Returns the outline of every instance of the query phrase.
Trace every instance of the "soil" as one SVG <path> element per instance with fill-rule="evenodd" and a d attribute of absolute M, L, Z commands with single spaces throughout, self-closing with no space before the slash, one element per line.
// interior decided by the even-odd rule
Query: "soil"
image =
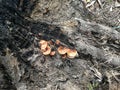
<path fill-rule="evenodd" d="M 120 19 L 119 0 L 90 0 L 90 2 L 85 2 L 88 0 L 0 0 L 0 90 L 120 90 L 120 27 L 119 29 L 120 23 Z M 60 40 L 61 44 L 60 45 L 73 49 L 76 49 L 78 53 L 78 56 L 72 59 L 68 58 L 64 58 L 57 52 L 56 52 L 55 56 L 45 55 L 40 51 L 39 40 L 44 40 L 51 41 L 55 43 L 56 40 Z M 59 45 L 54 44 L 52 49 L 56 51 Z M 87 7 L 87 6 L 93 2 L 95 3 Z"/>

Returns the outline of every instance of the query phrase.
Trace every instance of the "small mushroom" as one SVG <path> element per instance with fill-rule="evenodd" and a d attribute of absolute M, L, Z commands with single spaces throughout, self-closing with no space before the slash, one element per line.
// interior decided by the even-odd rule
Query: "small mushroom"
<path fill-rule="evenodd" d="M 58 46 L 60 44 L 60 40 L 56 40 L 55 44 L 56 43 Z"/>
<path fill-rule="evenodd" d="M 48 45 L 47 41 L 43 40 L 42 40 L 38 43 L 40 43 L 40 47 L 42 51 L 46 51 L 45 50 Z"/>
<path fill-rule="evenodd" d="M 53 51 L 49 53 L 51 54 L 49 55 L 54 56 L 55 55 L 55 51 Z"/>
<path fill-rule="evenodd" d="M 60 48 L 59 46 L 57 50 L 58 52 L 58 53 L 62 55 L 67 53 L 68 49 L 67 47 L 60 46 Z"/>
<path fill-rule="evenodd" d="M 49 55 L 51 53 L 51 49 L 50 46 L 47 46 L 45 50 L 46 51 L 43 51 L 44 56 L 45 55 Z"/>
<path fill-rule="evenodd" d="M 78 55 L 77 50 L 73 49 L 74 50 L 70 49 L 67 51 L 67 54 L 68 58 L 74 58 Z"/>

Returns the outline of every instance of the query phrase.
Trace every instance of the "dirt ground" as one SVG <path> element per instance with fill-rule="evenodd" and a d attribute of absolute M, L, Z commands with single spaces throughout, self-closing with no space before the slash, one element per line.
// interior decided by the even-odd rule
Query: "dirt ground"
<path fill-rule="evenodd" d="M 0 90 L 120 90 L 120 0 L 0 0 Z M 55 43 L 56 40 L 60 40 L 62 46 L 68 47 L 72 49 L 76 49 L 78 53 L 78 56 L 72 59 L 68 58 L 64 58 L 57 52 L 56 52 L 55 56 L 45 55 L 40 51 L 39 41 L 43 39 Z M 57 51 L 58 46 L 58 45 L 54 44 L 52 49 Z"/>

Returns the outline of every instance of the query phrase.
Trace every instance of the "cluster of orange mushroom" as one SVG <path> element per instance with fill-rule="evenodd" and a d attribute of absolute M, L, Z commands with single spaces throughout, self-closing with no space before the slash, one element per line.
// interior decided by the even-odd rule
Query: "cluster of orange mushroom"
<path fill-rule="evenodd" d="M 77 50 L 68 48 L 63 46 L 59 46 L 57 49 L 57 51 L 61 56 L 62 54 L 63 58 L 67 58 L 65 57 L 72 58 L 76 58 L 74 57 L 78 56 Z M 40 49 L 43 54 L 46 55 L 54 56 L 56 53 L 54 50 L 53 52 L 50 46 L 51 43 L 52 45 L 52 43 L 45 40 L 40 40 L 39 45 L 40 43 Z M 56 40 L 55 44 L 58 45 L 60 45 L 60 41 L 58 40 Z"/>

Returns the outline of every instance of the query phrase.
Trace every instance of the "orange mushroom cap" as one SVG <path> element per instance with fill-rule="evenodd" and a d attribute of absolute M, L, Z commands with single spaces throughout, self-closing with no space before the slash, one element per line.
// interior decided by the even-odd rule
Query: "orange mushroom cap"
<path fill-rule="evenodd" d="M 67 47 L 60 46 L 60 48 L 59 46 L 57 50 L 58 52 L 58 53 L 62 55 L 67 53 L 68 49 Z"/>
<path fill-rule="evenodd" d="M 42 40 L 38 43 L 40 43 L 40 47 L 42 51 L 44 51 L 48 45 L 47 41 L 43 40 Z"/>
<path fill-rule="evenodd" d="M 42 40 L 41 39 L 39 43 L 42 44 L 48 41 Z"/>
<path fill-rule="evenodd" d="M 73 49 L 69 49 L 67 52 L 68 59 L 69 58 L 74 58 L 78 55 L 77 50 Z"/>
<path fill-rule="evenodd" d="M 49 55 L 51 53 L 51 49 L 50 46 L 47 46 L 45 50 L 46 51 L 43 51 L 44 56 L 45 55 Z"/>
<path fill-rule="evenodd" d="M 56 43 L 58 46 L 60 44 L 60 40 L 56 40 L 55 44 Z"/>
<path fill-rule="evenodd" d="M 51 54 L 49 55 L 54 56 L 55 55 L 55 51 L 53 51 L 49 53 Z"/>

